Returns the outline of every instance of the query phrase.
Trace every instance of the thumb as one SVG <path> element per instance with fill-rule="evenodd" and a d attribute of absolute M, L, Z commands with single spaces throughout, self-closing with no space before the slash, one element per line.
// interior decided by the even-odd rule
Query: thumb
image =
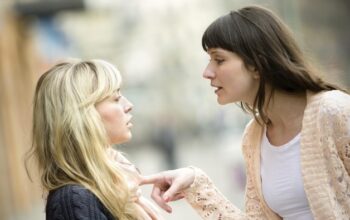
<path fill-rule="evenodd" d="M 178 193 L 182 191 L 182 190 L 180 186 L 180 185 L 175 182 L 170 186 L 170 188 L 162 195 L 163 199 L 167 202 L 172 201 Z"/>

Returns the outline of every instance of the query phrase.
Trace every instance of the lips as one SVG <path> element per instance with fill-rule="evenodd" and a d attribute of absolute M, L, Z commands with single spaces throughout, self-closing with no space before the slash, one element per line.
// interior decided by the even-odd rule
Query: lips
<path fill-rule="evenodd" d="M 215 91 L 216 95 L 222 88 L 222 87 L 218 87 Z"/>
<path fill-rule="evenodd" d="M 130 122 L 128 122 L 127 125 L 128 128 L 130 128 L 134 125 Z"/>
<path fill-rule="evenodd" d="M 215 91 L 213 91 L 217 94 L 223 87 L 222 87 L 215 85 L 211 84 L 211 86 L 215 88 Z"/>
<path fill-rule="evenodd" d="M 127 124 L 126 122 L 127 127 L 132 127 L 134 125 L 131 123 L 132 115 L 127 122 Z"/>

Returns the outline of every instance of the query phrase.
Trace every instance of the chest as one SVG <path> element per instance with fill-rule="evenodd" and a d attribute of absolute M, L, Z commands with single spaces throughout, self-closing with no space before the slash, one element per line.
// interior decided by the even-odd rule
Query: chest
<path fill-rule="evenodd" d="M 284 128 L 269 126 L 266 127 L 266 136 L 268 139 L 269 143 L 274 146 L 279 146 L 284 145 L 291 141 L 295 136 L 301 132 L 302 125 L 301 120 L 300 122 L 296 122 L 296 124 Z"/>
<path fill-rule="evenodd" d="M 261 171 L 260 169 L 261 176 L 262 192 L 265 200 L 269 207 L 285 219 L 312 219 L 311 213 L 305 192 L 301 171 L 300 158 L 300 135 L 298 135 L 287 143 L 279 147 L 275 147 L 270 144 L 264 135 L 261 145 Z"/>

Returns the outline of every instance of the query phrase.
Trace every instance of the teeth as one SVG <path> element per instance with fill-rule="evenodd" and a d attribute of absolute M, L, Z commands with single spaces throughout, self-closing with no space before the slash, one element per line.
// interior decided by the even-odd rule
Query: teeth
<path fill-rule="evenodd" d="M 219 91 L 221 88 L 222 90 L 222 87 L 213 85 L 211 85 L 214 89 L 214 91 L 215 93 Z"/>
<path fill-rule="evenodd" d="M 214 92 L 216 93 L 222 89 L 222 87 L 216 87 L 215 91 Z"/>

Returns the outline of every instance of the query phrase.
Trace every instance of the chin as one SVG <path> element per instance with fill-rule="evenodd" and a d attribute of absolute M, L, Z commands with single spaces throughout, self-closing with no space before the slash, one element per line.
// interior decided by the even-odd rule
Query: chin
<path fill-rule="evenodd" d="M 217 100 L 218 104 L 223 105 L 224 105 L 228 104 L 233 103 L 227 100 L 225 100 L 218 98 Z"/>
<path fill-rule="evenodd" d="M 122 137 L 119 137 L 117 140 L 113 141 L 115 145 L 116 144 L 122 144 L 128 142 L 132 139 L 132 135 L 130 131 L 129 133 Z"/>
<path fill-rule="evenodd" d="M 128 142 L 129 141 L 132 139 L 132 135 L 130 132 L 125 138 L 124 142 Z"/>
<path fill-rule="evenodd" d="M 242 100 L 237 97 L 233 96 L 227 96 L 221 95 L 223 96 L 218 96 L 217 99 L 218 104 L 223 105 L 231 104 L 234 103 L 239 102 Z"/>

